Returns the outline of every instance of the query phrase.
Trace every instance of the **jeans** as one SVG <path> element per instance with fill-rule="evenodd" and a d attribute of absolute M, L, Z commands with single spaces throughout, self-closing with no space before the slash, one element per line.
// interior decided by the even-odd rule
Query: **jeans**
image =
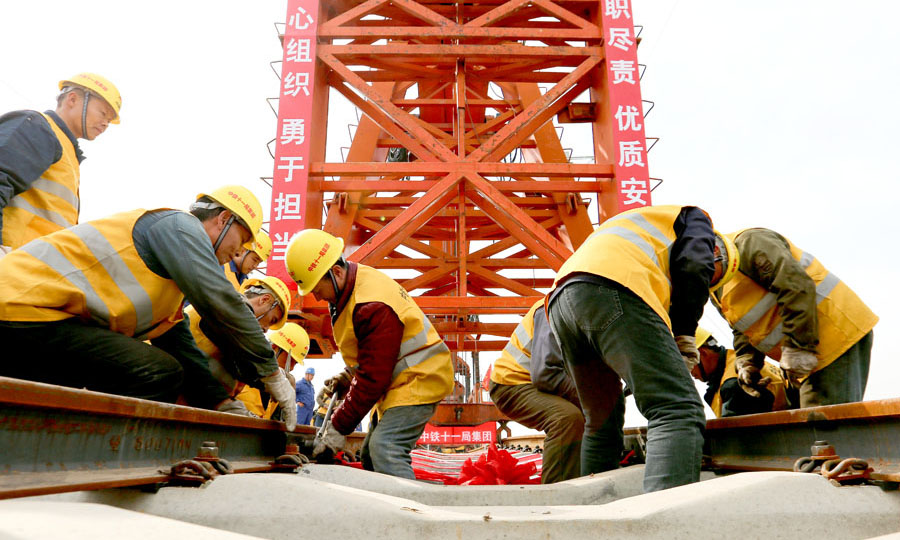
<path fill-rule="evenodd" d="M 48 323 L 16 323 L 0 322 L 0 340 L 4 345 L 3 359 L 0 363 L 0 375 L 22 379 L 164 402 L 175 402 L 181 390 L 184 374 L 181 364 L 172 356 L 159 348 L 108 329 L 84 324 L 74 318 Z"/>
<path fill-rule="evenodd" d="M 400 406 L 389 408 L 378 420 L 373 413 L 371 422 L 361 450 L 361 459 L 364 469 L 402 478 L 416 479 L 411 465 L 412 461 L 410 453 L 425 429 L 425 425 L 434 414 L 438 403 L 431 404 Z"/>
<path fill-rule="evenodd" d="M 580 461 L 582 438 L 584 431 L 584 417 L 579 407 L 565 399 L 556 395 L 539 391 L 533 384 L 505 385 L 492 382 L 490 388 L 490 395 L 498 410 L 513 420 L 529 428 L 545 432 L 541 484 L 547 484 L 576 478 L 581 475 Z"/>
<path fill-rule="evenodd" d="M 566 365 L 574 380 L 586 419 L 586 431 L 591 433 L 605 425 L 622 397 L 620 378 L 632 389 L 637 406 L 648 422 L 648 435 L 644 487 L 646 493 L 698 481 L 701 464 L 705 416 L 699 396 L 668 326 L 647 304 L 628 289 L 611 280 L 601 284 L 581 282 L 567 283 L 554 297 L 549 310 L 551 326 L 561 348 Z M 590 470 L 602 438 L 597 434 L 596 441 L 583 444 L 583 472 Z"/>
<path fill-rule="evenodd" d="M 871 350 L 873 342 L 873 331 L 870 331 L 834 361 L 822 370 L 813 373 L 801 383 L 799 390 L 799 406 L 802 408 L 862 401 L 867 382 L 870 363 Z"/>

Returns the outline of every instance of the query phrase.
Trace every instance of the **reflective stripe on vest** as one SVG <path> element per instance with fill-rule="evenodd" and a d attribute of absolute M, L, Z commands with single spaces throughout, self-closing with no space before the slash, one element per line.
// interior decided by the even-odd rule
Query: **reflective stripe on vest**
<path fill-rule="evenodd" d="M 612 226 L 611 227 L 598 229 L 591 234 L 591 236 L 603 234 L 614 234 L 630 242 L 635 245 L 650 258 L 657 267 L 663 268 L 659 261 L 654 248 L 642 238 L 633 231 L 622 227 Z M 643 216 L 639 214 L 631 214 L 623 215 L 621 214 L 609 219 L 604 223 L 613 223 L 619 220 L 628 220 L 646 232 L 659 242 L 664 245 L 667 251 L 671 248 L 672 243 L 662 231 L 652 224 Z"/>
<path fill-rule="evenodd" d="M 419 364 L 435 355 L 445 351 L 449 353 L 449 349 L 443 341 L 439 341 L 428 347 L 421 349 L 427 342 L 428 331 L 433 327 L 429 319 L 425 318 L 423 330 L 409 339 L 401 343 L 399 354 L 400 358 L 393 370 L 392 375 L 392 381 L 396 379 L 402 372 L 409 368 Z"/>
<path fill-rule="evenodd" d="M 44 219 L 53 223 L 63 228 L 71 227 L 74 224 L 65 219 L 62 215 L 57 212 L 50 210 L 41 208 L 37 208 L 32 205 L 19 196 L 16 196 L 9 202 L 8 207 L 12 207 L 19 208 Z"/>
<path fill-rule="evenodd" d="M 80 210 L 80 200 L 77 194 L 66 186 L 57 182 L 54 182 L 42 177 L 31 183 L 31 189 L 36 189 L 56 196 L 64 200 L 75 208 Z"/>
<path fill-rule="evenodd" d="M 101 233 L 90 222 L 70 228 L 71 232 L 81 239 L 92 255 L 101 264 L 115 284 L 129 300 L 135 312 L 136 322 L 134 337 L 139 338 L 154 328 L 153 319 L 152 300 L 117 251 Z M 44 262 L 84 293 L 88 309 L 93 319 L 105 326 L 110 326 L 110 312 L 108 307 L 98 295 L 82 271 L 78 270 L 53 246 L 39 239 L 20 248 Z"/>
<path fill-rule="evenodd" d="M 517 348 L 510 339 L 504 349 L 518 364 L 531 374 L 530 363 L 530 357 L 532 342 L 532 337 L 528 335 L 526 327 L 521 322 L 516 328 L 514 332 L 520 344 L 522 344 L 522 349 Z"/>
<path fill-rule="evenodd" d="M 777 294 L 768 291 L 751 309 L 734 324 L 734 328 L 742 333 L 754 325 L 767 313 L 777 305 Z M 820 283 L 816 284 L 816 305 L 820 304 L 833 290 L 840 282 L 839 278 L 829 271 L 826 276 Z M 757 348 L 764 351 L 770 351 L 785 337 L 782 331 L 783 325 L 780 321 L 758 344 Z M 806 271 L 814 260 L 814 256 L 804 251 L 799 261 L 800 266 Z"/>

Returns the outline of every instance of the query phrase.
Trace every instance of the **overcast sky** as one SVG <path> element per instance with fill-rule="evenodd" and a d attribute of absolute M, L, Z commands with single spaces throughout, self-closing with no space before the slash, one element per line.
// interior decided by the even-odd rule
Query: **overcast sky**
<path fill-rule="evenodd" d="M 656 204 L 696 204 L 706 209 L 722 232 L 756 225 L 775 229 L 818 258 L 862 297 L 881 318 L 876 330 L 867 400 L 897 397 L 900 318 L 896 285 L 900 256 L 893 244 L 898 232 L 895 201 L 898 176 L 897 141 L 900 111 L 896 98 L 900 59 L 896 26 L 900 9 L 890 1 L 734 1 L 635 0 L 634 19 L 644 27 L 638 60 L 648 66 L 642 81 L 643 98 L 656 103 L 646 120 L 646 136 L 661 138 L 649 155 L 650 175 L 665 180 L 653 195 Z M 278 78 L 268 63 L 282 58 L 274 23 L 284 20 L 285 0 L 159 2 L 125 9 L 121 2 L 45 0 L 3 5 L 0 18 L 0 112 L 23 108 L 52 109 L 58 80 L 81 71 L 95 71 L 115 82 L 123 96 L 121 120 L 96 141 L 81 143 L 88 158 L 82 165 L 82 221 L 137 207 L 187 207 L 197 193 L 224 183 L 241 183 L 254 189 L 268 212 L 269 188 L 257 178 L 271 175 L 272 161 L 265 144 L 275 137 L 275 115 L 265 100 L 278 95 Z M 350 143 L 346 122 L 355 114 L 332 100 L 333 114 L 343 115 L 328 126 L 331 161 Z M 721 341 L 731 341 L 725 322 L 710 312 L 702 320 Z M 317 385 L 340 366 L 340 361 L 310 360 L 318 368 Z M 580 156 L 585 153 L 572 129 L 562 142 Z M 631 406 L 627 424 L 642 423 Z"/>

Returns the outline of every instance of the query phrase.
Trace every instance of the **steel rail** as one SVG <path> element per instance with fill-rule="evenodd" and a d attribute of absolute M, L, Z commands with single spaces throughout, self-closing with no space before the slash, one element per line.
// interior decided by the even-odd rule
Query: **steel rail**
<path fill-rule="evenodd" d="M 275 464 L 277 458 L 286 454 L 287 445 L 296 445 L 301 453 L 309 453 L 316 428 L 299 425 L 294 432 L 287 432 L 282 422 L 244 417 L 183 406 L 0 377 L 0 499 L 68 491 L 162 483 L 176 478 L 167 473 L 174 464 L 201 456 L 200 447 L 209 441 L 215 444 L 217 457 L 228 461 L 237 473 L 282 470 L 282 466 Z M 362 434 L 351 434 L 347 445 L 353 450 L 362 440 Z"/>

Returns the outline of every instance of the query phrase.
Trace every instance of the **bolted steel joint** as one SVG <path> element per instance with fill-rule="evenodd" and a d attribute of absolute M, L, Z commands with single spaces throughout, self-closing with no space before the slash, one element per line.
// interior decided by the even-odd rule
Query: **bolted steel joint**
<path fill-rule="evenodd" d="M 202 442 L 197 455 L 198 458 L 214 459 L 218 459 L 218 447 L 214 441 L 205 441 Z"/>

